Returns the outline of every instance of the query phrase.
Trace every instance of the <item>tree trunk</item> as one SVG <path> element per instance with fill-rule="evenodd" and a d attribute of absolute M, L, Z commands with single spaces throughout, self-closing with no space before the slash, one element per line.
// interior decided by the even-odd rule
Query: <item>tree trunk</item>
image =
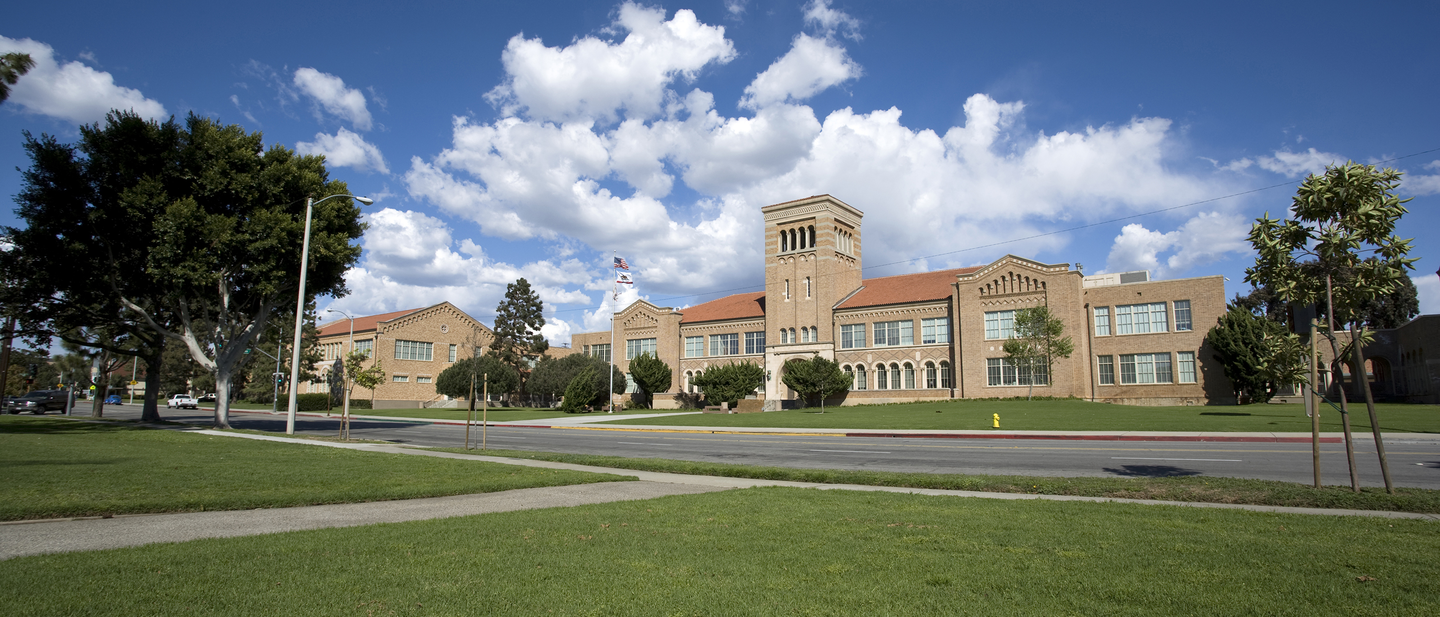
<path fill-rule="evenodd" d="M 1394 494 L 1394 488 L 1392 483 L 1377 414 L 1365 369 L 1363 352 L 1359 343 L 1359 324 L 1352 324 L 1352 343 L 1355 366 L 1352 374 L 1362 390 L 1366 404 L 1376 448 L 1387 493 Z"/>
<path fill-rule="evenodd" d="M 156 351 L 154 356 L 145 358 L 147 365 L 147 372 L 145 378 L 145 387 L 143 397 L 141 422 L 156 422 L 161 420 L 158 410 L 158 398 L 160 383 L 161 351 Z"/>
<path fill-rule="evenodd" d="M 213 427 L 219 429 L 231 429 L 228 419 L 230 401 L 231 379 L 230 371 L 218 370 L 215 372 L 216 384 L 216 403 Z"/>

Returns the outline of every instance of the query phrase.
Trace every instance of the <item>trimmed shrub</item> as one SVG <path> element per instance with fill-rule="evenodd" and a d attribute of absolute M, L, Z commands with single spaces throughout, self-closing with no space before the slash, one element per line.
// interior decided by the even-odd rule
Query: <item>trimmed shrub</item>
<path fill-rule="evenodd" d="M 329 407 L 329 395 L 324 393 L 308 393 L 297 395 L 297 411 L 326 411 Z"/>

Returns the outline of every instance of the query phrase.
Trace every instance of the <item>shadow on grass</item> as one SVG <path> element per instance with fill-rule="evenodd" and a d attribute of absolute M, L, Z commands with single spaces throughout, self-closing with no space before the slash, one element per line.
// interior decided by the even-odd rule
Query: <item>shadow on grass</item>
<path fill-rule="evenodd" d="M 120 421 L 92 422 L 79 422 L 38 417 L 11 417 L 0 420 L 0 434 L 22 435 L 27 434 L 89 434 L 142 430 L 146 427 L 137 424 L 127 423 L 115 423 Z"/>
<path fill-rule="evenodd" d="M 1153 478 L 1198 476 L 1201 472 L 1168 465 L 1124 465 L 1119 468 L 1103 468 L 1106 472 L 1121 476 L 1132 477 L 1148 477 Z"/>
<path fill-rule="evenodd" d="M 1207 416 L 1252 416 L 1252 414 L 1247 412 L 1202 412 L 1198 415 Z"/>

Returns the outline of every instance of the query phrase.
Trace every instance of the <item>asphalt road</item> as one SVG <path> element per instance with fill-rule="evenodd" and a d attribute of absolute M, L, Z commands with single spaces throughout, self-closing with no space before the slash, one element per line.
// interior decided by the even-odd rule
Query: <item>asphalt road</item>
<path fill-rule="evenodd" d="M 931 473 L 1084 477 L 1123 476 L 1208 476 L 1274 480 L 1307 483 L 1313 481 L 1309 443 L 1248 443 L 944 439 L 676 433 L 632 431 L 491 427 L 486 432 L 489 448 L 684 460 L 784 467 Z M 1397 486 L 1440 489 L 1440 444 L 1433 440 L 1407 440 L 1401 437 L 1386 441 L 1392 477 Z M 352 437 L 426 446 L 463 447 L 465 436 L 464 426 L 366 420 L 352 422 Z M 1322 444 L 1322 474 L 1325 484 L 1349 484 L 1343 444 Z M 1375 450 L 1367 441 L 1356 441 L 1356 455 L 1362 486 L 1383 486 Z M 233 427 L 284 432 L 284 415 L 232 413 Z M 335 435 L 338 429 L 338 420 L 303 416 L 297 419 L 297 433 Z M 209 426 L 212 412 L 161 409 L 163 419 Z M 107 417 L 138 418 L 138 406 L 107 406 Z"/>

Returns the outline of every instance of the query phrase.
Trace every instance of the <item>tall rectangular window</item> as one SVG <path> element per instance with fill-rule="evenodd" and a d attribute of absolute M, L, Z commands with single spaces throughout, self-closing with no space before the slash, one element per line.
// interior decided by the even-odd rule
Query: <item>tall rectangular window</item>
<path fill-rule="evenodd" d="M 457 344 L 448 344 L 448 361 L 452 363 L 456 362 L 457 358 Z"/>
<path fill-rule="evenodd" d="M 1014 338 L 1013 330 L 1014 310 L 1007 310 L 1003 311 L 993 311 L 984 313 L 985 323 L 985 339 L 990 340 Z"/>
<path fill-rule="evenodd" d="M 885 346 L 913 345 L 913 321 L 908 319 L 903 321 L 879 322 L 875 323 L 874 345 L 878 347 Z"/>
<path fill-rule="evenodd" d="M 657 343 L 657 338 L 646 338 L 644 339 L 628 339 L 626 342 L 626 359 L 631 360 L 643 354 L 656 355 Z"/>
<path fill-rule="evenodd" d="M 1098 373 L 1100 385 L 1115 385 L 1114 357 L 1110 355 L 1098 356 Z"/>
<path fill-rule="evenodd" d="M 1175 324 L 1175 331 L 1188 331 L 1192 330 L 1191 304 L 1190 300 L 1174 300 Z"/>
<path fill-rule="evenodd" d="M 1027 370 L 1026 379 L 1022 384 L 1020 372 L 1015 364 L 1011 363 L 1007 358 L 987 358 L 987 386 L 1011 386 L 1029 384 Z"/>
<path fill-rule="evenodd" d="M 1139 384 L 1172 383 L 1173 379 L 1170 354 L 1166 353 L 1129 354 L 1121 355 L 1121 384 Z"/>
<path fill-rule="evenodd" d="M 433 343 L 425 342 L 401 340 L 395 341 L 395 359 L 404 360 L 414 360 L 429 361 L 433 360 Z"/>
<path fill-rule="evenodd" d="M 865 336 L 866 324 L 847 324 L 840 327 L 841 333 L 841 349 L 862 348 L 865 346 Z"/>
<path fill-rule="evenodd" d="M 730 334 L 710 335 L 710 356 L 737 355 L 740 353 L 740 342 L 738 334 L 732 333 Z"/>
<path fill-rule="evenodd" d="M 1107 336 L 1111 334 L 1110 314 L 1109 307 L 1094 307 L 1095 336 Z"/>
<path fill-rule="evenodd" d="M 704 336 L 687 336 L 685 339 L 685 357 L 689 358 L 704 357 Z"/>
<path fill-rule="evenodd" d="M 606 362 L 611 362 L 611 345 L 607 343 L 605 344 L 597 344 L 589 346 L 590 348 L 590 355 Z"/>
<path fill-rule="evenodd" d="M 374 339 L 366 339 L 364 340 L 358 340 L 354 342 L 354 350 L 364 353 L 368 358 L 373 352 Z"/>
<path fill-rule="evenodd" d="M 745 332 L 745 354 L 763 354 L 765 349 L 766 335 L 764 331 Z"/>
<path fill-rule="evenodd" d="M 866 390 L 868 387 L 868 383 L 865 366 L 861 365 L 856 367 L 855 380 L 855 390 Z"/>
<path fill-rule="evenodd" d="M 1196 383 L 1195 351 L 1182 351 L 1177 353 L 1178 383 Z M 1178 317 L 1177 319 L 1177 329 L 1178 327 Z"/>
<path fill-rule="evenodd" d="M 949 342 L 949 317 L 941 317 L 939 318 L 932 318 L 922 319 L 922 344 L 940 344 Z"/>
<path fill-rule="evenodd" d="M 1137 334 L 1167 332 L 1168 328 L 1167 306 L 1165 302 L 1116 306 L 1116 318 L 1117 334 Z"/>

